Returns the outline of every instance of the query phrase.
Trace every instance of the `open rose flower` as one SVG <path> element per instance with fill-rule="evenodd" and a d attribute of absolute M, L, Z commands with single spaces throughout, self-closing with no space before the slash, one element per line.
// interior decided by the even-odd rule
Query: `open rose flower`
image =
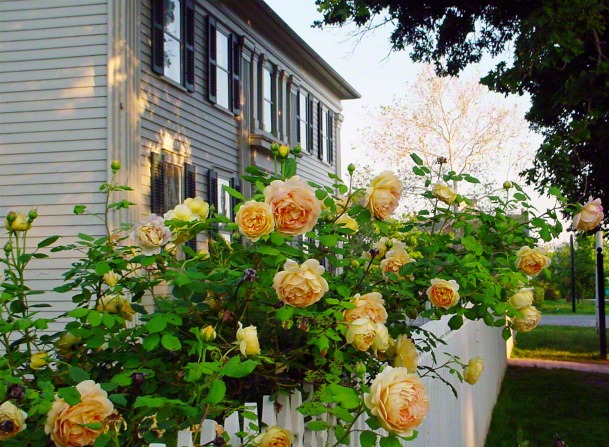
<path fill-rule="evenodd" d="M 418 365 L 418 352 L 415 345 L 410 338 L 403 334 L 395 340 L 395 355 L 393 363 L 394 367 L 403 367 L 407 369 L 409 373 L 415 373 Z"/>
<path fill-rule="evenodd" d="M 364 403 L 385 429 L 400 436 L 412 436 L 414 428 L 418 427 L 423 422 L 429 407 L 429 399 L 426 391 L 418 376 L 410 373 L 406 368 L 397 368 L 387 367 L 384 371 L 377 375 L 371 385 L 369 394 L 364 395 Z"/>
<path fill-rule="evenodd" d="M 386 323 L 388 316 L 387 312 L 384 306 L 384 301 L 381 294 L 377 292 L 372 292 L 364 295 L 356 294 L 351 301 L 355 308 L 346 310 L 344 312 L 344 320 L 347 322 L 351 322 L 363 317 L 367 317 L 374 323 Z"/>
<path fill-rule="evenodd" d="M 327 281 L 321 276 L 325 270 L 316 259 L 309 259 L 299 266 L 297 262 L 291 260 L 287 260 L 284 265 L 284 270 L 279 272 L 274 276 L 273 283 L 273 288 L 275 289 L 280 300 L 289 305 L 296 307 L 306 307 L 320 300 L 329 289 Z"/>
<path fill-rule="evenodd" d="M 369 318 L 359 318 L 348 325 L 346 336 L 346 341 L 352 345 L 356 349 L 360 351 L 367 351 L 372 345 L 377 334 L 377 329 L 376 324 L 372 322 Z"/>
<path fill-rule="evenodd" d="M 389 334 L 388 329 L 383 323 L 375 323 L 375 334 L 372 345 L 376 352 L 385 352 L 389 349 L 390 345 L 390 338 Z"/>
<path fill-rule="evenodd" d="M 393 248 L 386 253 L 386 257 L 381 261 L 380 266 L 383 273 L 392 273 L 399 274 L 400 269 L 405 265 L 414 261 L 403 248 Z M 399 280 L 405 278 L 402 276 L 398 275 Z"/>
<path fill-rule="evenodd" d="M 257 334 L 257 328 L 252 325 L 244 328 L 241 322 L 239 322 L 239 326 L 236 335 L 236 340 L 240 350 L 243 356 L 247 357 L 253 355 L 258 355 L 261 351 Z"/>
<path fill-rule="evenodd" d="M 347 214 L 343 214 L 337 219 L 335 223 L 340 226 L 351 230 L 354 232 L 357 232 L 359 228 L 359 225 L 356 220 Z"/>
<path fill-rule="evenodd" d="M 389 171 L 384 171 L 372 180 L 366 191 L 365 201 L 366 205 L 376 218 L 380 220 L 385 220 L 390 217 L 397 207 L 401 198 L 402 188 L 401 182 L 393 172 Z"/>
<path fill-rule="evenodd" d="M 197 214 L 195 214 L 189 206 L 185 204 L 179 204 L 173 209 L 169 211 L 164 214 L 164 219 L 168 220 L 191 221 L 199 219 L 200 216 Z"/>
<path fill-rule="evenodd" d="M 271 233 L 275 227 L 274 219 L 269 204 L 262 202 L 257 202 L 252 200 L 243 203 L 237 212 L 235 217 L 235 221 L 239 227 L 239 231 L 246 237 L 254 243 L 263 236 Z"/>
<path fill-rule="evenodd" d="M 146 222 L 135 227 L 134 231 L 131 233 L 131 237 L 140 248 L 144 255 L 154 255 L 160 253 L 163 246 L 168 243 L 171 238 L 171 232 L 169 228 L 164 225 L 164 219 L 161 217 L 151 213 Z"/>
<path fill-rule="evenodd" d="M 479 357 L 475 357 L 470 360 L 464 369 L 463 376 L 464 381 L 472 385 L 477 383 L 482 372 L 483 372 L 484 366 L 483 360 Z"/>
<path fill-rule="evenodd" d="M 454 280 L 447 281 L 439 278 L 435 278 L 431 280 L 431 285 L 426 292 L 429 299 L 433 305 L 447 309 L 455 305 L 459 301 L 460 297 L 459 292 L 458 294 L 459 287 L 458 283 Z"/>
<path fill-rule="evenodd" d="M 533 288 L 521 288 L 520 290 L 509 298 L 508 303 L 512 305 L 514 308 L 519 309 L 533 305 Z"/>
<path fill-rule="evenodd" d="M 526 246 L 520 248 L 516 254 L 517 258 L 516 263 L 515 262 L 517 268 L 527 275 L 531 276 L 535 276 L 550 265 L 551 259 L 546 255 L 546 251 L 544 248 L 540 247 L 531 248 Z"/>
<path fill-rule="evenodd" d="M 197 216 L 200 220 L 204 220 L 208 217 L 209 213 L 209 204 L 200 197 L 193 198 L 187 198 L 183 204 L 187 206 L 193 214 Z"/>
<path fill-rule="evenodd" d="M 131 306 L 130 302 L 120 294 L 110 294 L 112 295 L 107 295 L 101 298 L 96 308 L 96 310 L 100 312 L 104 311 L 113 314 L 117 314 L 121 316 L 124 320 L 132 321 L 133 316 L 136 312 Z"/>
<path fill-rule="evenodd" d="M 270 427 L 263 433 L 256 437 L 253 442 L 255 446 L 260 447 L 291 447 L 293 440 L 293 436 L 292 432 L 281 427 L 276 425 Z"/>
<path fill-rule="evenodd" d="M 453 204 L 457 197 L 457 194 L 455 190 L 444 184 L 441 183 L 437 183 L 433 185 L 432 191 L 432 195 L 437 199 L 443 202 L 448 205 Z"/>
<path fill-rule="evenodd" d="M 78 384 L 76 388 L 80 395 L 81 401 L 75 405 L 71 405 L 57 396 L 50 411 L 48 412 L 45 427 L 45 433 L 49 434 L 56 447 L 83 447 L 93 445 L 98 437 L 103 432 L 106 419 L 114 410 L 113 404 L 107 397 L 107 393 L 96 383 L 91 380 L 87 380 Z"/>
<path fill-rule="evenodd" d="M 275 230 L 282 235 L 295 236 L 304 234 L 312 229 L 317 222 L 321 211 L 321 203 L 316 197 L 312 188 L 305 182 L 301 180 L 297 175 L 286 181 L 274 180 L 264 189 L 263 193 L 265 198 L 265 202 L 269 204 L 275 221 Z"/>
<path fill-rule="evenodd" d="M 594 199 L 590 198 L 588 202 L 583 207 L 580 212 L 575 215 L 573 223 L 573 229 L 584 231 L 590 231 L 595 229 L 602 221 L 604 217 L 603 209 L 600 198 Z"/>
<path fill-rule="evenodd" d="M 532 306 L 528 306 L 520 309 L 519 310 L 520 315 L 513 319 L 513 328 L 519 332 L 528 332 L 534 329 L 538 324 L 541 319 L 541 313 L 536 307 Z"/>
<path fill-rule="evenodd" d="M 0 441 L 7 440 L 15 436 L 26 428 L 26 424 L 25 422 L 28 415 L 23 411 L 17 408 L 14 404 L 9 401 L 5 401 L 0 407 L 0 426 L 3 427 L 0 431 Z"/>

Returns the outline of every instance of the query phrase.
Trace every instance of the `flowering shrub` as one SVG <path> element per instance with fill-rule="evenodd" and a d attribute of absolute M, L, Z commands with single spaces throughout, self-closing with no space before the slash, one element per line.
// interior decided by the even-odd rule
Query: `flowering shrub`
<path fill-rule="evenodd" d="M 403 186 L 392 172 L 383 173 L 365 190 L 355 189 L 332 174 L 333 187 L 310 184 L 296 176 L 296 152 L 278 151 L 281 170 L 273 176 L 251 166 L 244 177 L 253 187 L 249 199 L 230 187 L 226 190 L 240 202 L 233 221 L 215 213 L 201 198 L 190 198 L 162 217 L 152 215 L 143 223 L 123 226 L 98 239 L 81 233 L 74 244 L 53 247 L 50 252 L 80 252 L 82 257 L 64 274 L 65 282 L 54 290 L 69 294 L 75 306 L 58 320 L 42 317 L 25 280 L 25 268 L 34 259 L 48 257 L 43 251 L 57 242 L 57 237 L 46 238 L 30 253 L 25 239 L 38 213 L 11 213 L 6 220 L 8 239 L 4 249 L 5 278 L 1 297 L 0 418 L 0 437 L 7 446 L 59 446 L 137 446 L 159 441 L 175 446 L 175 430 L 189 428 L 196 432 L 203 419 L 221 420 L 240 409 L 259 432 L 244 439 L 245 446 L 291 445 L 293 434 L 281 427 L 257 427 L 257 418 L 244 409 L 244 402 L 256 402 L 261 395 L 289 392 L 311 383 L 315 391 L 299 409 L 311 430 L 333 430 L 337 445 L 346 444 L 354 419 L 367 413 L 370 430 L 361 434 L 363 446 L 375 446 L 380 436 L 371 431 L 382 426 L 389 432 L 382 445 L 393 446 L 399 437 L 411 439 L 431 408 L 421 376 L 438 377 L 439 368 L 450 367 L 460 379 L 475 383 L 483 369 L 481 358 L 465 364 L 457 356 L 442 364 L 418 365 L 419 353 L 433 352 L 442 342 L 421 327 L 421 321 L 446 317 L 450 328 L 457 331 L 465 321 L 481 319 L 510 337 L 511 329 L 531 330 L 540 318 L 524 287 L 530 276 L 540 274 L 550 261 L 535 244 L 558 234 L 560 225 L 547 223 L 527 202 L 527 197 L 517 185 L 489 199 L 493 209 L 487 213 L 440 182 L 478 182 L 474 177 L 448 172 L 437 180 L 415 155 L 415 171 L 427 187 L 430 207 L 400 222 L 388 218 L 397 207 Z M 108 197 L 108 212 L 133 205 L 123 199 L 112 203 L 110 198 L 130 188 L 111 182 L 100 188 Z M 182 243 L 200 234 L 207 248 L 197 253 Z M 220 428 L 214 445 L 222 445 L 225 435 Z M 336 418 L 331 427 L 323 416 L 328 413 Z M 75 207 L 76 215 L 88 212 L 84 206 Z M 553 210 L 542 217 L 556 219 Z"/>

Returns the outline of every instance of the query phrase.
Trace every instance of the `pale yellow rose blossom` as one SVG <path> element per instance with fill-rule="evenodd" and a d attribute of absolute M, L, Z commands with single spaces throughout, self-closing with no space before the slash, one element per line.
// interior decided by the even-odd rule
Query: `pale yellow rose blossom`
<path fill-rule="evenodd" d="M 40 351 L 38 352 L 32 353 L 30 357 L 30 368 L 36 370 L 38 370 L 42 368 L 47 365 L 48 361 L 48 353 L 44 351 Z"/>
<path fill-rule="evenodd" d="M 600 198 L 594 199 L 590 197 L 589 201 L 584 205 L 580 212 L 575 215 L 573 223 L 573 229 L 584 231 L 590 231 L 596 229 L 602 221 L 604 217 L 603 209 Z"/>
<path fill-rule="evenodd" d="M 28 426 L 25 422 L 27 418 L 27 413 L 17 407 L 11 401 L 5 401 L 0 406 L 0 423 L 6 429 L 0 430 L 0 441 L 7 440 L 15 436 L 26 428 Z M 6 423 L 8 422 L 12 423 L 12 425 Z"/>
<path fill-rule="evenodd" d="M 533 288 L 522 288 L 508 299 L 508 303 L 517 309 L 521 309 L 532 305 L 534 296 L 533 295 Z"/>
<path fill-rule="evenodd" d="M 118 283 L 119 277 L 115 272 L 111 271 L 104 274 L 103 277 L 104 282 L 110 287 L 113 287 Z"/>
<path fill-rule="evenodd" d="M 453 204 L 457 197 L 457 192 L 450 187 L 444 184 L 440 183 L 435 183 L 432 188 L 432 193 L 434 197 L 448 205 Z"/>
<path fill-rule="evenodd" d="M 437 278 L 431 279 L 431 285 L 426 292 L 431 303 L 436 306 L 447 309 L 458 303 L 460 296 L 458 292 L 459 286 L 455 280 L 449 280 L 449 281 Z"/>
<path fill-rule="evenodd" d="M 169 211 L 164 214 L 164 220 L 170 220 L 191 221 L 199 219 L 199 215 L 194 213 L 188 205 L 184 204 L 179 204 L 173 209 Z"/>
<path fill-rule="evenodd" d="M 517 258 L 515 265 L 520 270 L 528 276 L 534 276 L 540 273 L 543 269 L 548 267 L 551 262 L 550 258 L 546 255 L 547 252 L 545 248 L 539 247 L 532 248 L 525 246 L 520 248 L 516 254 Z"/>
<path fill-rule="evenodd" d="M 87 380 L 80 383 L 76 386 L 82 400 L 77 405 L 70 405 L 62 399 L 57 396 L 50 411 L 48 412 L 45 427 L 45 433 L 49 434 L 56 447 L 83 447 L 93 445 L 98 437 L 104 430 L 104 422 L 114 409 L 112 402 L 107 397 L 107 393 L 96 383 L 91 380 Z M 99 428 L 90 428 L 97 424 L 102 424 Z"/>
<path fill-rule="evenodd" d="M 252 242 L 256 242 L 261 237 L 272 233 L 275 227 L 273 215 L 269 204 L 263 202 L 259 202 L 251 200 L 243 203 L 237 212 L 235 217 L 235 221 L 239 227 L 239 231 Z"/>
<path fill-rule="evenodd" d="M 534 329 L 538 324 L 541 319 L 541 312 L 534 306 L 529 306 L 519 309 L 520 315 L 513 319 L 513 328 L 519 332 L 528 332 Z"/>
<path fill-rule="evenodd" d="M 252 325 L 244 328 L 241 322 L 239 322 L 239 326 L 236 335 L 236 341 L 243 356 L 248 357 L 252 355 L 258 355 L 261 351 L 257 334 L 257 328 Z"/>
<path fill-rule="evenodd" d="M 373 323 L 386 323 L 388 316 L 387 312 L 384 306 L 384 301 L 381 294 L 377 292 L 371 292 L 363 295 L 355 294 L 350 303 L 355 306 L 353 309 L 348 309 L 344 311 L 344 321 L 351 322 L 359 318 L 368 317 Z"/>
<path fill-rule="evenodd" d="M 309 259 L 300 265 L 296 262 L 292 260 L 287 260 L 284 265 L 284 270 L 279 272 L 274 276 L 273 283 L 273 288 L 275 289 L 280 300 L 289 305 L 296 307 L 306 307 L 320 300 L 329 289 L 327 281 L 321 276 L 325 270 L 316 259 Z"/>
<path fill-rule="evenodd" d="M 260 447 L 291 447 L 293 440 L 293 433 L 277 425 L 275 425 L 266 429 L 266 431 L 255 438 L 253 442 L 255 446 Z"/>
<path fill-rule="evenodd" d="M 144 255 L 154 255 L 160 253 L 163 246 L 167 244 L 171 238 L 171 232 L 169 228 L 164 225 L 164 219 L 154 214 L 152 214 L 148 217 L 146 222 L 135 227 L 134 231 L 131 233 L 131 237 L 140 248 Z"/>
<path fill-rule="evenodd" d="M 119 294 L 112 294 L 104 296 L 100 299 L 96 308 L 97 311 L 102 312 L 104 311 L 113 314 L 117 314 L 126 320 L 131 321 L 136 312 L 131 306 L 131 304 L 126 298 Z"/>
<path fill-rule="evenodd" d="M 382 323 L 375 323 L 375 334 L 372 345 L 375 351 L 385 352 L 389 349 L 390 343 L 390 338 L 388 330 L 386 326 Z"/>
<path fill-rule="evenodd" d="M 349 323 L 346 334 L 346 341 L 352 345 L 356 349 L 360 351 L 367 351 L 372 345 L 377 334 L 377 325 L 365 316 L 364 318 L 359 318 L 350 323 Z"/>
<path fill-rule="evenodd" d="M 381 260 L 380 267 L 383 273 L 393 273 L 398 274 L 400 269 L 405 265 L 414 261 L 403 248 L 397 247 L 390 250 L 386 252 L 385 259 Z M 403 279 L 403 277 L 398 275 L 399 279 Z"/>
<path fill-rule="evenodd" d="M 390 171 L 385 171 L 380 174 L 371 181 L 370 186 L 366 189 L 365 204 L 376 218 L 380 220 L 387 220 L 398 206 L 401 197 L 402 189 L 401 183 L 395 174 Z"/>
<path fill-rule="evenodd" d="M 188 198 L 184 201 L 184 205 L 188 206 L 192 213 L 196 215 L 200 220 L 204 220 L 208 217 L 209 213 L 209 204 L 200 197 L 196 197 L 194 198 Z"/>
<path fill-rule="evenodd" d="M 483 361 L 480 357 L 476 357 L 471 359 L 465 367 L 463 373 L 463 377 L 464 381 L 472 385 L 478 382 L 480 376 L 484 369 L 484 365 Z"/>
<path fill-rule="evenodd" d="M 347 214 L 343 214 L 336 220 L 336 224 L 343 227 L 351 230 L 355 232 L 357 232 L 359 228 L 359 225 L 356 220 Z"/>
<path fill-rule="evenodd" d="M 409 373 L 415 373 L 418 365 L 418 352 L 414 343 L 407 335 L 401 334 L 395 341 L 395 355 L 393 363 L 393 366 L 398 367 L 405 367 Z"/>
<path fill-rule="evenodd" d="M 10 220 L 8 215 L 7 217 L 5 227 L 7 230 L 15 232 L 20 232 L 29 230 L 31 227 L 31 223 L 28 218 L 24 213 L 18 212 L 10 213 Z"/>
<path fill-rule="evenodd" d="M 285 181 L 277 180 L 272 181 L 263 191 L 266 203 L 270 205 L 271 210 L 274 217 L 276 231 L 280 234 L 290 236 L 295 236 L 304 234 L 309 231 L 312 230 L 318 219 L 321 212 L 321 203 L 316 197 L 312 188 L 305 182 L 301 180 L 297 175 Z"/>
<path fill-rule="evenodd" d="M 418 427 L 423 421 L 429 408 L 429 399 L 426 391 L 418 376 L 410 373 L 406 368 L 395 368 L 388 366 L 372 382 L 369 393 L 364 396 L 364 403 L 385 429 L 400 436 L 412 436 L 414 428 Z"/>

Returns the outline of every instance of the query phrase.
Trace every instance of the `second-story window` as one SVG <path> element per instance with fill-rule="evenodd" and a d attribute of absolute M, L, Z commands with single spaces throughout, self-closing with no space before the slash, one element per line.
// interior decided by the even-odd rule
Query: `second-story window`
<path fill-rule="evenodd" d="M 208 16 L 208 97 L 211 102 L 231 111 L 236 115 L 240 115 L 241 107 L 241 46 L 239 37 L 228 30 L 222 25 L 218 23 L 214 17 Z"/>
<path fill-rule="evenodd" d="M 194 0 L 152 0 L 152 67 L 153 71 L 184 86 L 190 91 L 194 91 Z"/>
<path fill-rule="evenodd" d="M 297 135 L 297 140 L 303 150 L 305 150 L 311 154 L 313 151 L 313 136 L 312 129 L 313 131 L 312 115 L 313 107 L 311 99 L 307 92 L 301 89 L 298 93 L 297 98 L 297 125 L 296 129 Z"/>
<path fill-rule="evenodd" d="M 274 75 L 272 67 L 265 66 L 262 71 L 262 124 L 263 130 L 274 135 L 276 132 L 275 126 L 276 118 L 276 93 L 275 88 Z"/>

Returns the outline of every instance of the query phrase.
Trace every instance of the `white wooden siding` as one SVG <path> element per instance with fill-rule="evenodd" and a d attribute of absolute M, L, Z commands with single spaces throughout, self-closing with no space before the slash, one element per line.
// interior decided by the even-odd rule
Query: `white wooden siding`
<path fill-rule="evenodd" d="M 35 222 L 28 243 L 33 246 L 46 237 L 57 234 L 66 237 L 60 242 L 71 243 L 78 232 L 100 235 L 105 231 L 98 220 L 88 216 L 74 216 L 73 209 L 76 204 L 86 204 L 91 212 L 102 212 L 104 198 L 98 191 L 99 185 L 106 180 L 107 150 L 106 146 L 107 86 L 107 6 L 105 0 L 22 0 L 0 2 L 0 160 L 0 215 L 2 219 L 11 210 L 27 212 L 32 208 L 38 208 L 39 217 Z M 62 252 L 51 255 L 51 259 L 33 260 L 27 275 L 29 287 L 36 290 L 49 290 L 62 283 L 62 275 L 75 259 L 73 254 Z M 42 311 L 50 316 L 72 307 L 70 294 L 50 293 L 34 296 L 32 301 L 51 303 L 54 308 Z"/>

